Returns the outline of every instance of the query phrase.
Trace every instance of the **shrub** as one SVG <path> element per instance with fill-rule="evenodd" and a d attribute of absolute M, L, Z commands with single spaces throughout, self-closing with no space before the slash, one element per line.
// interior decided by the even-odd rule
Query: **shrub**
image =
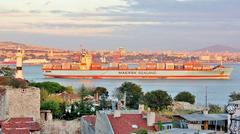
<path fill-rule="evenodd" d="M 41 89 L 43 89 L 47 90 L 50 94 L 55 93 L 60 93 L 64 91 L 65 89 L 66 88 L 58 83 L 54 82 L 40 82 L 38 83 L 30 83 L 30 86 L 37 87 Z"/>
<path fill-rule="evenodd" d="M 240 92 L 233 92 L 228 96 L 230 97 L 230 101 L 235 101 L 240 100 Z"/>
<path fill-rule="evenodd" d="M 41 110 L 51 110 L 52 114 L 53 114 L 53 118 L 60 118 L 62 114 L 61 107 L 60 109 L 60 104 L 57 102 L 53 100 L 49 100 L 51 101 L 45 101 L 41 103 Z"/>
<path fill-rule="evenodd" d="M 209 104 L 209 113 L 223 113 L 223 112 L 222 108 L 218 105 L 213 104 Z"/>

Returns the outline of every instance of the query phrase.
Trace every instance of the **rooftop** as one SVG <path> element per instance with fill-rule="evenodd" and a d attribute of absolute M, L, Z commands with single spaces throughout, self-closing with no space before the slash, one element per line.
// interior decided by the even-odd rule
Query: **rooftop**
<path fill-rule="evenodd" d="M 215 121 L 228 120 L 228 114 L 205 114 L 207 115 L 203 114 L 188 114 L 186 115 L 180 115 L 180 117 L 181 117 L 188 121 Z"/>
<path fill-rule="evenodd" d="M 8 120 L 2 122 L 1 127 L 4 134 L 28 134 L 33 131 L 40 131 L 40 127 L 39 123 L 33 121 L 33 118 L 24 117 L 22 118 L 12 118 Z"/>
<path fill-rule="evenodd" d="M 96 117 L 95 115 L 85 115 L 87 116 L 83 116 L 83 119 L 93 126 L 95 129 Z"/>
<path fill-rule="evenodd" d="M 168 130 L 168 134 L 193 134 L 197 132 L 200 132 L 197 134 L 214 134 L 214 131 L 206 130 L 202 130 L 200 131 L 192 129 L 185 129 L 173 128 L 175 129 Z M 166 131 L 161 131 L 157 133 L 155 134 L 166 134 Z"/>
<path fill-rule="evenodd" d="M 125 134 L 133 132 L 139 128 L 143 128 L 154 131 L 155 130 L 154 127 L 148 127 L 147 124 L 146 119 L 142 118 L 142 114 L 122 114 L 120 117 L 114 118 L 112 114 L 110 114 L 109 113 L 108 118 L 112 126 L 113 130 L 115 134 Z M 137 126 L 137 128 L 135 127 L 132 126 Z"/>

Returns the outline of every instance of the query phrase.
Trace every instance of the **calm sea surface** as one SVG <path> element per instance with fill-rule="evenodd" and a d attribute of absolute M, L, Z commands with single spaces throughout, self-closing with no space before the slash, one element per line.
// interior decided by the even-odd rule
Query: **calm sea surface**
<path fill-rule="evenodd" d="M 76 89 L 80 88 L 82 84 L 89 87 L 93 87 L 102 86 L 107 88 L 111 93 L 115 88 L 120 86 L 124 81 L 130 81 L 135 83 L 141 85 L 144 92 L 153 90 L 160 89 L 167 91 L 173 97 L 178 93 L 182 91 L 188 91 L 196 96 L 196 104 L 201 105 L 205 104 L 205 92 L 207 86 L 208 92 L 208 102 L 214 104 L 218 104 L 222 106 L 227 104 L 229 97 L 230 93 L 234 91 L 240 91 L 240 65 L 226 65 L 234 68 L 232 75 L 230 80 L 115 80 L 93 79 L 62 79 L 48 78 L 44 78 L 41 71 L 41 66 L 24 66 L 23 71 L 24 69 L 24 76 L 27 80 L 37 82 L 47 81 L 51 81 L 58 82 L 66 86 L 72 86 Z"/>

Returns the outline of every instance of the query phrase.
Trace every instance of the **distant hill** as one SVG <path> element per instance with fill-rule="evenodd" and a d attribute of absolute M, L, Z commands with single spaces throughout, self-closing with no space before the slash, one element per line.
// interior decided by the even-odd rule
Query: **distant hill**
<path fill-rule="evenodd" d="M 0 42 L 0 50 L 15 50 L 19 47 L 20 47 L 25 50 L 38 51 L 44 51 L 55 50 L 60 51 L 60 49 L 55 49 L 41 46 L 35 45 L 27 44 L 12 42 L 8 41 L 10 42 Z"/>
<path fill-rule="evenodd" d="M 232 52 L 240 52 L 240 49 L 235 48 L 227 46 L 221 45 L 214 45 L 212 46 L 211 46 L 197 50 L 195 51 L 207 52 L 205 51 L 214 52 L 227 52 L 225 51 Z"/>

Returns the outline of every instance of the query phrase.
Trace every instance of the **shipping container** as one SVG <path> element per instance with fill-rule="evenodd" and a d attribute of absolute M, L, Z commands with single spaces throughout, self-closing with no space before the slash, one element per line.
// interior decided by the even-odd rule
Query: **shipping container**
<path fill-rule="evenodd" d="M 118 68 L 118 63 L 110 63 L 109 66 L 111 68 Z"/>
<path fill-rule="evenodd" d="M 138 68 L 138 64 L 128 64 L 128 69 L 137 69 Z"/>
<path fill-rule="evenodd" d="M 202 70 L 202 66 L 200 65 L 194 65 L 193 68 L 193 70 Z"/>
<path fill-rule="evenodd" d="M 126 63 L 120 63 L 119 65 L 119 69 L 128 69 L 128 64 Z"/>
<path fill-rule="evenodd" d="M 79 70 L 80 69 L 80 65 L 78 64 L 71 64 L 71 69 L 74 70 Z"/>
<path fill-rule="evenodd" d="M 109 64 L 101 64 L 101 69 L 108 69 L 109 68 Z"/>
<path fill-rule="evenodd" d="M 187 70 L 192 70 L 193 68 L 193 64 L 184 64 L 184 69 Z"/>
<path fill-rule="evenodd" d="M 53 65 L 53 69 L 56 70 L 61 70 L 62 68 L 63 67 L 59 64 L 55 64 L 57 65 Z"/>
<path fill-rule="evenodd" d="M 211 70 L 211 66 L 209 65 L 203 65 L 202 69 L 205 70 Z"/>
<path fill-rule="evenodd" d="M 152 69 L 152 70 L 156 69 L 157 65 L 156 63 L 147 63 L 146 67 L 147 66 L 146 68 L 148 69 Z"/>
<path fill-rule="evenodd" d="M 165 63 L 157 63 L 157 69 L 164 70 L 166 69 L 166 67 Z"/>
<path fill-rule="evenodd" d="M 138 68 L 139 69 L 146 69 L 147 65 L 146 67 L 146 63 L 139 63 Z"/>
<path fill-rule="evenodd" d="M 51 64 L 44 64 L 43 67 L 43 69 L 52 69 L 53 65 Z"/>
<path fill-rule="evenodd" d="M 166 69 L 169 70 L 174 70 L 174 63 L 166 63 Z"/>
<path fill-rule="evenodd" d="M 67 70 L 71 69 L 71 64 L 69 63 L 62 63 L 62 68 L 63 70 Z"/>
<path fill-rule="evenodd" d="M 181 63 L 175 63 L 174 68 L 174 69 L 179 70 L 180 70 L 184 69 L 184 65 Z"/>

